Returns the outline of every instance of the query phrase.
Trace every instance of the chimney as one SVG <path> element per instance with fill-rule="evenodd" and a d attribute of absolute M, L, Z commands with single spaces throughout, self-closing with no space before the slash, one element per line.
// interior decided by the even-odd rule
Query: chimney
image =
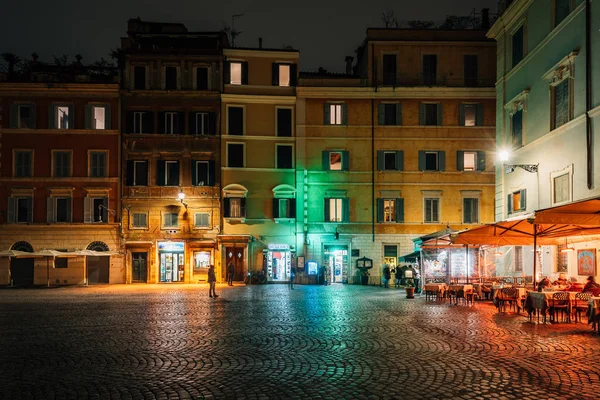
<path fill-rule="evenodd" d="M 258 40 L 259 46 L 258 44 L 260 50 L 261 48 L 262 50 L 262 41 L 263 41 L 262 37 L 259 37 Z"/>
<path fill-rule="evenodd" d="M 345 57 L 346 67 L 346 74 L 351 75 L 352 75 L 352 65 L 354 57 L 352 56 L 347 56 Z"/>
<path fill-rule="evenodd" d="M 489 9 L 490 8 L 486 8 L 482 9 L 481 28 L 482 29 L 487 30 L 490 28 Z"/>

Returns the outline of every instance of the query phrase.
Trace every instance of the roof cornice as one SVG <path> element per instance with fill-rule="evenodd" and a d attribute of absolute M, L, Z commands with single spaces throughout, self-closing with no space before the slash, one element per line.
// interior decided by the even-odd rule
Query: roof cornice
<path fill-rule="evenodd" d="M 506 27 L 511 26 L 529 7 L 534 0 L 515 0 L 496 20 L 488 32 L 487 37 L 491 39 L 496 39 Z"/>

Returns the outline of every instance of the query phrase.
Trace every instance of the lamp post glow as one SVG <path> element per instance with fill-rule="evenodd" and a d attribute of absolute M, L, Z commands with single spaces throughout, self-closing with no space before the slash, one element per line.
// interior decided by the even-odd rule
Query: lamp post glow
<path fill-rule="evenodd" d="M 182 189 L 181 189 L 179 193 L 178 194 L 178 200 L 184 205 L 187 210 L 188 206 L 188 205 L 185 201 L 184 203 L 185 195 L 185 194 Z"/>

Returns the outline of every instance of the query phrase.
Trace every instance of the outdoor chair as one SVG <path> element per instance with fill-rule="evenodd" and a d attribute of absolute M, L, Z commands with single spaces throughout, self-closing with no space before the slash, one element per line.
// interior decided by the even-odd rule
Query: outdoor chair
<path fill-rule="evenodd" d="M 437 300 L 438 294 L 438 290 L 432 290 L 426 289 L 425 292 L 425 297 L 426 301 L 432 300 L 433 301 Z"/>
<path fill-rule="evenodd" d="M 576 293 L 572 313 L 574 316 L 576 322 L 581 322 L 581 313 L 587 314 L 589 304 L 588 303 L 591 297 L 591 293 Z"/>
<path fill-rule="evenodd" d="M 550 312 L 551 320 L 553 317 L 555 321 L 558 322 L 558 317 L 559 311 L 563 317 L 563 321 L 570 322 L 570 307 L 569 292 L 557 292 L 553 294 L 550 306 Z"/>
<path fill-rule="evenodd" d="M 498 308 L 499 312 L 506 312 L 506 305 L 508 304 L 510 310 L 515 309 L 518 314 L 519 307 L 518 300 L 519 302 L 518 296 L 518 292 L 516 288 L 511 287 L 509 288 L 502 288 L 498 300 Z"/>

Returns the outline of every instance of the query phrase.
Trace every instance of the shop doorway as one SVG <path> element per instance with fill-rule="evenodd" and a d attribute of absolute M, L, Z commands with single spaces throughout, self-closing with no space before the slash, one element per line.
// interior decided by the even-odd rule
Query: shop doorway
<path fill-rule="evenodd" d="M 243 281 L 245 277 L 244 258 L 244 248 L 240 247 L 226 247 L 226 268 L 232 261 L 234 265 L 234 281 Z"/>
<path fill-rule="evenodd" d="M 34 283 L 34 258 L 20 258 L 12 257 L 10 264 L 10 274 L 13 286 L 32 286 Z"/>
<path fill-rule="evenodd" d="M 267 276 L 269 281 L 273 281 L 277 282 L 282 281 L 289 281 L 290 274 L 291 270 L 291 252 L 287 251 L 268 251 L 264 254 L 266 258 Z"/>
<path fill-rule="evenodd" d="M 185 245 L 184 242 L 158 242 L 159 258 L 159 282 L 163 283 L 178 282 L 183 282 L 185 278 L 185 264 L 184 249 Z"/>
<path fill-rule="evenodd" d="M 324 245 L 324 255 L 329 281 L 332 283 L 347 283 L 348 275 L 348 246 L 338 245 L 334 246 L 328 245 Z"/>
<path fill-rule="evenodd" d="M 87 256 L 87 266 L 88 276 L 87 278 L 88 284 L 109 284 L 109 276 L 110 256 Z"/>
<path fill-rule="evenodd" d="M 133 252 L 132 255 L 132 282 L 141 283 L 147 283 L 147 252 Z"/>

